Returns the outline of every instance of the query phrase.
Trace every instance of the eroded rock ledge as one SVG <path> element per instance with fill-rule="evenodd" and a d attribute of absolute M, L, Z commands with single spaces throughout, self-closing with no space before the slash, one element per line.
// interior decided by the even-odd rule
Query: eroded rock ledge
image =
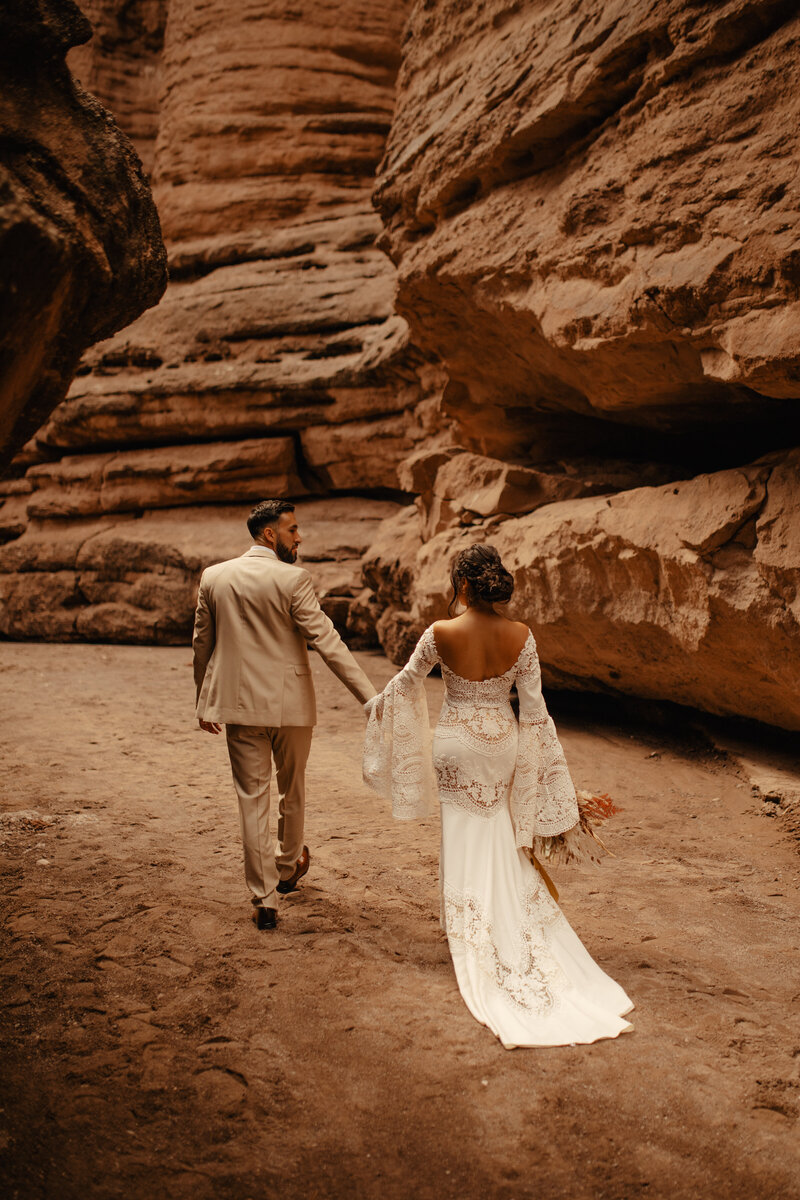
<path fill-rule="evenodd" d="M 166 285 L 166 257 L 152 195 L 133 148 L 107 111 L 74 82 L 64 62 L 67 50 L 91 37 L 91 27 L 72 0 L 5 0 L 0 11 L 0 295 L 0 468 L 4 467 L 64 397 L 83 351 L 93 342 L 109 336 L 157 302 Z"/>
<path fill-rule="evenodd" d="M 397 661 L 404 660 L 423 628 L 443 615 L 449 600 L 448 565 L 455 552 L 475 541 L 492 541 L 516 579 L 511 614 L 530 623 L 536 633 L 546 685 L 665 699 L 715 713 L 745 717 L 789 729 L 800 729 L 797 646 L 800 633 L 800 451 L 794 450 L 742 468 L 652 488 L 640 488 L 608 496 L 571 499 L 547 504 L 526 515 L 468 525 L 450 525 L 422 543 L 418 515 L 407 509 L 387 524 L 368 556 L 365 569 L 383 612 L 378 626 L 385 649 Z"/>
<path fill-rule="evenodd" d="M 0 549 L 0 636 L 22 639 L 172 644 L 185 644 L 190 640 L 199 575 L 208 564 L 243 553 L 251 543 L 244 520 L 248 506 L 219 506 L 156 509 L 145 513 L 117 513 L 99 517 L 61 519 L 55 538 L 53 522 L 29 520 L 22 535 Z M 311 572 L 327 610 L 354 646 L 373 644 L 376 615 L 374 599 L 361 580 L 361 559 L 383 520 L 396 512 L 398 506 L 389 502 L 327 498 L 323 501 L 299 501 L 296 509 L 303 537 L 303 563 Z"/>
<path fill-rule="evenodd" d="M 242 513 L 263 496 L 328 497 L 340 524 L 362 532 L 348 540 L 348 572 L 315 571 L 324 605 L 345 631 L 360 628 L 358 559 L 374 534 L 377 514 L 393 513 L 402 494 L 397 467 L 433 430 L 443 375 L 410 341 L 406 322 L 394 312 L 395 269 L 375 244 L 382 229 L 369 197 L 391 119 L 405 5 L 384 0 L 371 6 L 315 0 L 293 8 L 252 2 L 233 6 L 226 0 L 89 0 L 96 37 L 72 62 L 84 82 L 113 104 L 148 161 L 169 252 L 170 284 L 159 307 L 86 354 L 68 396 L 28 446 L 16 479 L 2 483 L 0 585 L 6 636 L 168 640 L 188 637 L 191 621 L 187 606 L 202 560 L 186 551 L 187 539 L 225 558 L 241 547 Z M 124 545 L 132 564 L 122 587 L 118 573 Z M 201 532 L 206 522 L 210 530 L 230 529 L 230 543 Z M 151 586 L 162 554 L 166 573 Z M 336 535 L 330 555 L 343 562 Z M 226 507 L 240 504 L 238 522 Z"/>
<path fill-rule="evenodd" d="M 516 613 L 535 627 L 549 684 L 654 697 L 796 729 L 800 725 L 798 644 L 800 537 L 796 482 L 800 436 L 800 236 L 794 216 L 800 202 L 796 169 L 800 107 L 800 19 L 796 5 L 775 0 L 729 0 L 721 4 L 668 0 L 647 6 L 594 0 L 548 5 L 502 0 L 473 5 L 416 3 L 404 45 L 395 116 L 374 195 L 386 228 L 384 243 L 398 268 L 398 306 L 420 348 L 440 357 L 449 372 L 443 411 L 452 424 L 453 446 L 409 461 L 418 508 L 396 516 L 369 554 L 365 569 L 385 610 L 378 627 L 383 645 L 399 662 L 426 623 L 444 613 L 448 560 L 474 539 L 496 543 L 517 576 Z"/>
<path fill-rule="evenodd" d="M 721 4 L 666 0 L 646 6 L 596 0 L 543 6 L 506 0 L 470 6 L 445 0 L 413 9 L 399 81 L 397 109 L 376 189 L 389 251 L 399 268 L 398 311 L 408 318 L 417 344 L 441 356 L 449 371 L 448 409 L 470 445 L 496 457 L 537 456 L 554 423 L 567 447 L 589 416 L 629 426 L 708 438 L 707 425 L 795 420 L 800 392 L 800 244 L 795 214 L 800 197 L 795 166 L 800 103 L 797 6 L 780 0 L 729 0 Z"/>

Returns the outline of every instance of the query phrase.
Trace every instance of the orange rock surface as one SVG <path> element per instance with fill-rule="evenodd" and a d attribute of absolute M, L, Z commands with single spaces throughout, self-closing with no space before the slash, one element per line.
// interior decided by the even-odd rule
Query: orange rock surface
<path fill-rule="evenodd" d="M 269 490 L 299 497 L 309 520 L 338 505 L 319 582 L 325 605 L 343 629 L 360 638 L 377 635 L 388 655 L 401 662 L 426 622 L 444 613 L 450 555 L 473 539 L 495 542 L 516 572 L 516 613 L 533 625 L 550 686 L 636 694 L 797 729 L 800 544 L 796 482 L 800 421 L 800 235 L 797 231 L 800 15 L 786 0 L 536 3 L 327 3 L 230 5 L 229 0 L 91 0 L 96 37 L 73 65 L 126 122 L 149 166 L 168 244 L 172 279 L 162 305 L 87 354 L 71 390 L 2 487 L 0 596 L 7 599 L 1 632 L 16 636 L 185 640 L 200 554 L 188 554 L 186 537 L 211 553 L 202 525 L 226 530 L 212 554 L 236 553 L 243 507 Z M 154 586 L 159 554 L 173 583 Z"/>
<path fill-rule="evenodd" d="M 89 24 L 74 4 L 45 1 L 5 0 L 0 13 L 0 389 L 0 467 L 4 467 L 64 396 L 83 352 L 92 342 L 108 337 L 158 300 L 166 284 L 165 253 L 152 196 L 132 147 L 105 109 L 75 84 L 64 63 L 67 50 L 92 36 Z"/>
<path fill-rule="evenodd" d="M 794 217 L 800 197 L 795 163 L 800 112 L 799 16 L 795 5 L 773 0 L 737 0 L 694 4 L 673 0 L 645 5 L 587 0 L 542 5 L 499 0 L 483 5 L 447 1 L 414 7 L 398 88 L 397 110 L 376 192 L 391 255 L 399 268 L 398 310 L 409 319 L 417 342 L 443 358 L 452 380 L 450 411 L 484 452 L 527 454 L 535 441 L 539 414 L 556 412 L 703 436 L 706 423 L 796 419 L 800 362 L 800 237 Z"/>
<path fill-rule="evenodd" d="M 365 492 L 348 510 L 351 526 L 374 529 L 373 514 L 392 511 L 400 491 L 396 468 L 424 437 L 441 384 L 441 372 L 410 345 L 406 323 L 393 312 L 394 267 L 375 243 L 381 228 L 369 196 L 390 123 L 405 4 L 313 1 L 297 11 L 280 4 L 141 0 L 92 0 L 88 10 L 96 29 L 94 41 L 74 58 L 72 66 L 102 97 L 114 101 L 149 165 L 169 253 L 171 283 L 160 306 L 86 355 L 68 397 L 39 432 L 27 456 L 41 460 L 1 490 L 9 493 L 0 516 L 1 536 L 13 540 L 0 560 L 0 598 L 7 600 L 0 627 L 9 636 L 49 636 L 70 637 L 109 636 L 109 623 L 101 605 L 118 591 L 113 567 L 101 565 L 90 596 L 59 573 L 74 570 L 58 549 L 67 540 L 92 540 L 99 515 L 121 527 L 141 576 L 126 600 L 135 609 L 128 626 L 140 640 L 186 639 L 192 621 L 188 597 L 197 576 L 187 573 L 180 602 L 165 594 L 161 607 L 144 574 L 153 569 L 153 544 L 124 518 L 166 509 L 169 529 L 184 528 L 183 508 L 193 508 L 191 525 L 216 524 L 217 505 L 239 503 L 243 512 L 264 495 L 318 496 Z M 345 577 L 319 576 L 325 605 L 343 629 L 362 629 L 363 617 L 352 578 L 367 542 L 359 533 Z M 29 536 L 37 544 L 52 541 L 54 570 L 27 577 Z M 227 549 L 220 543 L 218 558 L 239 552 L 241 512 Z M 42 588 L 39 604 L 21 603 L 33 586 Z M 177 532 L 167 555 L 182 556 L 183 540 Z"/>
<path fill-rule="evenodd" d="M 796 479 L 800 433 L 800 335 L 797 153 L 800 101 L 798 6 L 769 0 L 630 5 L 619 2 L 415 4 L 404 46 L 395 117 L 375 191 L 389 251 L 398 268 L 397 306 L 421 349 L 442 359 L 449 375 L 443 406 L 453 440 L 469 453 L 418 452 L 406 469 L 418 480 L 418 520 L 401 517 L 367 555 L 366 572 L 384 609 L 378 629 L 386 652 L 400 661 L 426 623 L 445 611 L 449 558 L 471 540 L 493 541 L 516 574 L 515 613 L 533 625 L 550 685 L 653 697 L 799 729 L 797 644 L 800 633 L 800 528 Z"/>

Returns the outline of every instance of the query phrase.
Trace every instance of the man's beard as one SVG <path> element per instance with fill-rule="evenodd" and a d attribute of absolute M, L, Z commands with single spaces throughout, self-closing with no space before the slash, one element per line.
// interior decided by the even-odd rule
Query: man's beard
<path fill-rule="evenodd" d="M 295 563 L 297 556 L 297 550 L 291 548 L 277 539 L 275 546 L 275 551 L 278 558 L 282 561 L 289 564 Z"/>

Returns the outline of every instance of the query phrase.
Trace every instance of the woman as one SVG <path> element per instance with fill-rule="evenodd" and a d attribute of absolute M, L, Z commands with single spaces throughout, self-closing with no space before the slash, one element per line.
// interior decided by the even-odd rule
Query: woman
<path fill-rule="evenodd" d="M 479 544 L 459 553 L 451 566 L 453 599 L 466 609 L 461 615 L 433 624 L 423 634 L 405 668 L 366 707 L 368 722 L 364 764 L 364 780 L 392 804 L 395 817 L 406 819 L 427 815 L 438 792 L 442 825 L 441 871 L 442 919 L 462 996 L 475 1018 L 489 1027 L 507 1048 L 588 1043 L 632 1029 L 623 1016 L 634 1007 L 622 989 L 595 964 L 563 916 L 554 898 L 557 894 L 539 860 L 562 861 L 597 856 L 586 818 L 582 819 L 563 753 L 542 697 L 540 670 L 534 639 L 527 626 L 497 613 L 494 605 L 510 601 L 514 583 L 494 547 Z M 423 678 L 439 663 L 445 685 L 445 698 L 431 748 Z M 514 684 L 519 698 L 519 721 L 515 718 L 509 697 Z"/>

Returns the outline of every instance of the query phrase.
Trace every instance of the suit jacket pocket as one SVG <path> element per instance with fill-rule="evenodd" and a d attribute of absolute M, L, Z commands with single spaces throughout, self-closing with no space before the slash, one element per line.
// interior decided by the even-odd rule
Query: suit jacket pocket
<path fill-rule="evenodd" d="M 316 721 L 316 709 L 313 678 L 310 664 L 287 664 L 285 668 L 281 726 L 307 726 L 314 725 Z"/>

